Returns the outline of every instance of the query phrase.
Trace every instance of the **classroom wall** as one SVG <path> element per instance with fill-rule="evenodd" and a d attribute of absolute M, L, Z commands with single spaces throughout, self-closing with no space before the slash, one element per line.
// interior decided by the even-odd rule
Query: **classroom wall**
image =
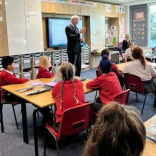
<path fill-rule="evenodd" d="M 114 5 L 101 3 L 97 3 L 86 1 L 82 1 L 68 0 L 67 3 L 55 3 L 51 0 L 52 1 L 46 0 L 22 0 L 24 1 L 18 0 L 5 0 L 6 4 L 2 6 L 7 8 L 4 9 L 4 16 L 6 12 L 6 22 L 3 22 L 4 28 L 2 28 L 8 31 L 4 33 L 5 37 L 0 35 L 0 40 L 5 40 L 5 48 L 1 48 L 3 46 L 0 46 L 0 54 L 1 56 L 8 55 L 15 55 L 31 53 L 39 52 L 44 51 L 44 48 L 47 48 L 47 42 L 45 17 L 42 16 L 46 14 L 53 16 L 59 16 L 63 17 L 65 16 L 69 16 L 76 14 L 84 18 L 87 30 L 85 34 L 85 39 L 88 45 L 92 47 L 92 49 L 97 49 L 101 50 L 105 48 L 105 17 L 111 18 L 111 24 L 117 26 L 118 35 L 118 39 L 113 43 L 116 47 L 123 38 L 125 31 L 122 32 L 122 36 L 119 31 L 125 29 L 125 13 L 120 11 L 119 9 L 121 6 Z M 0 28 L 1 26 L 1 22 L 0 20 Z M 4 52 L 2 55 L 2 50 Z M 7 25 L 4 24 L 7 22 Z M 122 28 L 119 27 L 122 25 Z M 1 1 L 4 2 L 4 0 Z M 115 18 L 115 20 L 112 19 Z"/>

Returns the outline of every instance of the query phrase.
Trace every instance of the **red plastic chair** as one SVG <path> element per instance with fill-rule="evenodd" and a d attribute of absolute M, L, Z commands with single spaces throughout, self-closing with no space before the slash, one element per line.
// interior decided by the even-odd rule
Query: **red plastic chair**
<path fill-rule="evenodd" d="M 130 89 L 128 89 L 118 94 L 114 97 L 114 101 L 115 101 L 121 104 L 126 105 L 128 104 L 129 95 Z"/>
<path fill-rule="evenodd" d="M 54 130 L 52 123 L 50 122 L 46 123 L 45 128 L 46 129 L 52 134 L 55 140 L 56 147 L 57 151 L 57 155 L 59 156 L 58 139 L 59 141 L 62 136 L 67 136 L 75 134 L 80 132 L 86 129 L 91 127 L 92 123 L 93 109 L 93 104 L 91 103 L 84 103 L 86 104 L 79 105 L 75 107 L 70 108 L 64 111 L 62 118 L 59 128 L 57 133 L 55 129 Z M 46 133 L 45 131 L 44 148 L 44 155 L 46 155 Z M 77 125 L 78 127 L 75 126 Z M 79 123 L 79 127 L 78 125 Z"/>
<path fill-rule="evenodd" d="M 145 96 L 142 109 L 141 111 L 141 115 L 142 115 L 144 108 L 145 103 L 147 94 L 145 91 L 141 80 L 140 77 L 133 75 L 126 73 L 128 74 L 124 74 L 124 78 L 126 89 L 130 89 L 130 91 L 132 91 L 136 93 L 136 97 L 137 101 L 138 104 L 138 100 L 137 93 L 145 95 Z"/>
<path fill-rule="evenodd" d="M 102 72 L 100 70 L 96 70 L 96 76 L 98 77 L 102 75 Z M 96 101 L 98 90 L 96 90 L 95 96 L 94 103 L 96 103 Z"/>

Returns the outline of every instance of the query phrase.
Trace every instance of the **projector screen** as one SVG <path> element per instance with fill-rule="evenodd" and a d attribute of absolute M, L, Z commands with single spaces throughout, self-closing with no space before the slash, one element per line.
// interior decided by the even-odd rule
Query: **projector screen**
<path fill-rule="evenodd" d="M 60 47 L 65 48 L 67 45 L 67 38 L 65 32 L 65 27 L 71 23 L 70 20 L 71 19 L 65 18 L 48 18 L 48 39 L 49 47 L 57 47 L 62 48 Z M 83 27 L 83 21 L 81 18 L 78 23 L 77 27 L 80 29 Z"/>

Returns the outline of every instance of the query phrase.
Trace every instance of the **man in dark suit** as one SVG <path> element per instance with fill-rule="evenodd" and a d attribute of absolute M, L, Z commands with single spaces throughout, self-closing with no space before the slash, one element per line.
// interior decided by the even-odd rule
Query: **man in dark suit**
<path fill-rule="evenodd" d="M 75 65 L 76 69 L 76 76 L 80 76 L 81 70 L 81 44 L 79 43 L 83 42 L 83 39 L 80 38 L 80 34 L 84 33 L 85 29 L 86 30 L 84 26 L 79 32 L 79 29 L 76 27 L 78 23 L 79 19 L 80 18 L 76 15 L 75 15 L 71 17 L 71 24 L 70 24 L 67 26 L 66 26 L 65 30 L 68 42 L 67 40 L 67 49 L 68 57 L 68 61 L 74 65 Z"/>

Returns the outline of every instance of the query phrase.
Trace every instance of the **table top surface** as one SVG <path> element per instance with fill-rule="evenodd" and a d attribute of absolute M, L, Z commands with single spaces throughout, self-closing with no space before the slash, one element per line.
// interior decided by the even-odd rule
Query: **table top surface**
<path fill-rule="evenodd" d="M 3 86 L 2 85 L 2 89 L 3 89 L 23 99 L 41 108 L 49 106 L 55 103 L 55 101 L 52 97 L 51 92 L 51 90 L 46 92 L 33 95 L 29 96 L 24 95 L 29 92 L 31 92 L 40 88 L 37 87 L 33 90 L 28 91 L 21 93 L 17 92 L 17 90 L 25 88 L 32 87 L 32 85 L 30 83 L 38 81 L 40 81 L 44 83 L 53 81 L 55 79 L 53 78 L 43 78 L 41 79 L 31 80 L 25 83 L 21 84 L 14 84 Z M 83 85 L 83 87 L 85 94 L 91 92 L 91 90 L 86 88 L 86 83 L 92 80 L 88 79 L 84 80 L 86 81 L 82 81 Z"/>
<path fill-rule="evenodd" d="M 144 151 L 142 156 L 155 156 L 156 154 L 156 143 L 155 143 L 152 141 L 148 139 L 146 139 L 146 143 Z M 156 115 L 153 116 L 153 117 L 148 120 L 144 123 L 145 127 L 147 128 L 154 122 L 156 122 Z"/>

